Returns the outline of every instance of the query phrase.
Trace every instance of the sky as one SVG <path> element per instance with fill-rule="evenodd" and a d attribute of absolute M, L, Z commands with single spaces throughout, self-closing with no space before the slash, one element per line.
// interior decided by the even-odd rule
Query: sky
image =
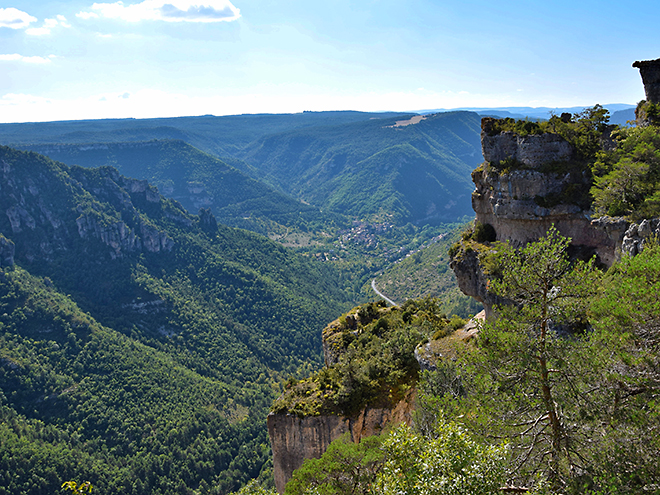
<path fill-rule="evenodd" d="M 0 0 L 0 123 L 112 118 L 134 118 L 339 110 L 382 111 L 418 111 L 436 109 L 525 106 L 566 107 L 614 103 L 634 104 L 645 97 L 639 72 L 631 66 L 634 61 L 660 58 L 660 2 L 645 0 L 610 1 L 574 0 L 451 0 L 129 0 L 99 3 L 83 0 Z"/>

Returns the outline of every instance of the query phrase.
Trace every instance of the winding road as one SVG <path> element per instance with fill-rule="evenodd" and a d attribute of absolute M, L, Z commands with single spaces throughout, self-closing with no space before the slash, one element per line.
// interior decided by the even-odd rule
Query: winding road
<path fill-rule="evenodd" d="M 393 301 L 383 294 L 378 290 L 375 283 L 376 279 L 374 277 L 371 282 L 371 286 L 375 293 L 389 304 L 393 306 L 398 306 L 398 304 Z"/>

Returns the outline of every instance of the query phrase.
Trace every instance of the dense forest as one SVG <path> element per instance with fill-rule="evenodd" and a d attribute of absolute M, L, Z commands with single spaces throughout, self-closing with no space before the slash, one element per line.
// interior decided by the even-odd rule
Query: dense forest
<path fill-rule="evenodd" d="M 268 234 L 290 228 L 300 232 L 327 232 L 354 219 L 372 222 L 387 221 L 400 225 L 451 222 L 469 214 L 470 172 L 481 161 L 478 114 L 470 112 L 452 112 L 427 116 L 418 123 L 405 125 L 413 115 L 375 114 L 355 112 L 323 112 L 294 115 L 210 117 L 172 119 L 100 121 L 84 123 L 0 124 L 0 142 L 42 153 L 68 164 L 97 167 L 107 165 L 115 167 L 128 176 L 147 180 L 158 187 L 162 194 L 180 201 L 193 214 L 200 206 L 209 207 L 222 222 Z"/>
<path fill-rule="evenodd" d="M 0 360 L 3 443 L 0 471 L 3 493 L 54 493 L 67 478 L 87 479 L 107 493 L 226 493 L 263 472 L 267 479 L 270 453 L 263 419 L 284 378 L 305 373 L 320 363 L 320 334 L 324 324 L 351 304 L 356 293 L 353 281 L 326 264 L 302 257 L 256 234 L 219 225 L 207 209 L 198 216 L 188 214 L 178 203 L 164 198 L 145 182 L 126 178 L 110 167 L 97 169 L 71 168 L 39 155 L 1 147 L 2 185 L 0 230 L 3 262 L 0 284 Z"/>
<path fill-rule="evenodd" d="M 657 407 L 660 252 L 657 239 L 646 239 L 642 252 L 607 269 L 568 257 L 570 241 L 551 229 L 544 238 L 521 249 L 494 242 L 486 225 L 475 225 L 461 235 L 461 227 L 439 221 L 460 219 L 470 195 L 469 172 L 478 161 L 478 118 L 468 112 L 430 116 L 413 125 L 396 125 L 411 116 L 326 112 L 284 116 L 255 116 L 5 125 L 2 139 L 61 152 L 70 166 L 31 152 L 0 146 L 0 349 L 0 493 L 46 494 L 76 487 L 106 494 L 181 494 L 272 493 L 272 461 L 264 419 L 269 410 L 300 415 L 353 414 L 366 404 L 389 405 L 417 390 L 415 421 L 355 444 L 338 438 L 320 459 L 307 461 L 287 486 L 287 493 L 636 493 L 657 491 L 660 480 Z M 637 110 L 645 126 L 615 129 L 600 106 L 573 116 L 554 116 L 546 122 L 500 120 L 490 132 L 558 133 L 578 150 L 571 164 L 548 164 L 554 174 L 573 168 L 585 179 L 562 196 L 539 198 L 540 203 L 570 201 L 601 214 L 622 215 L 635 222 L 658 216 L 660 169 L 657 106 L 644 102 Z M 497 319 L 482 324 L 477 338 L 460 339 L 463 318 L 481 309 L 458 294 L 448 264 L 469 249 L 477 250 L 489 277 L 489 290 L 501 298 Z M 389 308 L 384 302 L 360 304 L 374 276 L 376 285 L 401 305 Z M 425 344 L 443 351 L 421 370 L 415 351 Z M 321 338 L 334 349 L 334 362 L 322 368 Z M 225 223 L 269 234 L 276 242 Z M 522 168 L 523 164 L 511 161 L 499 165 L 504 169 Z"/>

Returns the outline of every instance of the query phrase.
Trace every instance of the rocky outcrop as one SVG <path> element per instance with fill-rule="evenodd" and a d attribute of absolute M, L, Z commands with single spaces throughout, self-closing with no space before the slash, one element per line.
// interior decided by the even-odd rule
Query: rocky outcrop
<path fill-rule="evenodd" d="M 640 61 L 636 61 L 633 63 L 633 67 L 638 68 L 643 82 L 647 101 L 653 103 L 660 103 L 660 59 L 654 59 L 656 60 Z"/>
<path fill-rule="evenodd" d="M 503 132 L 492 136 L 492 127 L 496 119 L 490 118 L 482 118 L 482 133 L 481 137 L 482 151 L 485 161 L 494 164 L 498 164 L 506 160 L 511 160 L 530 168 L 537 168 L 548 163 L 566 161 L 574 157 L 575 152 L 572 146 L 563 138 L 556 134 L 546 133 L 521 136 L 513 132 Z"/>
<path fill-rule="evenodd" d="M 356 416 L 351 418 L 335 415 L 326 415 L 302 417 L 293 414 L 271 413 L 268 417 L 267 421 L 273 456 L 273 471 L 277 492 L 283 493 L 286 484 L 295 470 L 299 468 L 306 459 L 320 458 L 332 441 L 347 433 L 354 442 L 359 442 L 361 438 L 379 433 L 389 424 L 411 423 L 414 398 L 413 390 L 393 408 L 365 408 Z"/>
<path fill-rule="evenodd" d="M 162 251 L 170 251 L 174 245 L 173 240 L 164 232 L 160 231 L 155 227 L 143 222 L 139 224 L 138 230 L 132 229 L 123 221 L 119 221 L 104 225 L 97 215 L 89 214 L 84 214 L 76 219 L 79 234 L 81 238 L 96 238 L 108 247 L 112 248 L 111 257 L 115 259 L 127 253 L 144 250 L 148 252 L 156 253 Z"/>
<path fill-rule="evenodd" d="M 201 208 L 198 213 L 200 228 L 206 232 L 210 234 L 215 234 L 218 230 L 218 226 L 217 221 L 210 208 Z"/>
<path fill-rule="evenodd" d="M 578 167 L 570 166 L 576 154 L 561 137 L 549 133 L 522 137 L 511 132 L 493 133 L 493 119 L 483 119 L 482 124 L 482 147 L 486 162 L 471 174 L 476 187 L 472 197 L 472 205 L 476 215 L 475 223 L 492 226 L 497 241 L 507 241 L 517 248 L 539 239 L 554 225 L 562 235 L 571 239 L 571 251 L 574 255 L 586 258 L 595 255 L 601 265 L 609 267 L 624 254 L 634 255 L 643 247 L 644 239 L 654 232 L 660 234 L 660 222 L 646 220 L 639 225 L 632 225 L 626 219 L 605 217 L 592 219 L 582 200 L 588 192 L 590 184 L 588 176 Z M 492 315 L 494 305 L 501 303 L 487 289 L 488 279 L 479 260 L 479 252 L 473 248 L 465 248 L 454 258 L 451 265 L 456 275 L 460 290 L 483 303 L 488 318 Z"/>
<path fill-rule="evenodd" d="M 73 249 L 91 250 L 96 255 L 105 254 L 113 259 L 142 251 L 155 253 L 172 250 L 174 242 L 164 231 L 142 215 L 138 207 L 154 210 L 156 219 L 159 214 L 180 224 L 193 225 L 189 215 L 172 203 L 162 202 L 157 190 L 146 181 L 124 177 L 112 166 L 89 170 L 78 167 L 69 168 L 34 153 L 21 152 L 0 146 L 0 229 L 15 246 L 14 254 L 5 256 L 6 260 L 16 258 L 32 262 L 37 259 L 47 261 L 54 259 L 56 253 Z M 82 241 L 96 240 L 111 249 L 96 251 L 96 243 L 79 243 Z M 3 253 L 10 249 L 4 246 Z"/>
<path fill-rule="evenodd" d="M 640 224 L 635 223 L 631 224 L 624 234 L 621 249 L 622 253 L 629 256 L 634 256 L 640 253 L 643 249 L 645 244 L 648 240 L 650 238 L 660 239 L 660 218 L 656 218 L 654 219 L 644 219 Z"/>
<path fill-rule="evenodd" d="M 476 222 L 490 225 L 494 228 L 498 241 L 508 241 L 515 246 L 522 246 L 542 237 L 553 224 L 562 235 L 572 239 L 572 245 L 597 255 L 600 263 L 609 266 L 620 256 L 620 250 L 624 235 L 628 227 L 628 222 L 620 218 L 591 219 L 589 213 L 574 203 L 552 201 L 567 195 L 566 191 L 577 186 L 584 187 L 587 180 L 581 173 L 556 174 L 524 169 L 502 172 L 494 167 L 484 166 L 474 171 L 472 175 L 476 188 L 472 196 L 472 203 L 476 216 Z"/>
<path fill-rule="evenodd" d="M 497 305 L 503 303 L 502 299 L 488 291 L 488 278 L 484 271 L 479 259 L 479 252 L 472 250 L 467 250 L 458 258 L 453 259 L 451 263 L 451 267 L 454 271 L 459 289 L 465 294 L 472 297 L 483 305 L 486 319 L 493 317 L 493 308 Z"/>

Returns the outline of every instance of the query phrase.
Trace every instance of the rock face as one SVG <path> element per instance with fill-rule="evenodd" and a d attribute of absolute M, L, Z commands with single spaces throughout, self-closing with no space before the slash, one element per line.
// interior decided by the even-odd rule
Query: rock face
<path fill-rule="evenodd" d="M 660 218 L 653 219 L 646 219 L 638 224 L 631 224 L 624 234 L 621 249 L 622 253 L 630 256 L 634 256 L 640 253 L 643 249 L 645 243 L 648 238 L 653 237 L 660 239 Z"/>
<path fill-rule="evenodd" d="M 579 174 L 565 174 L 545 173 L 534 170 L 514 170 L 505 174 L 489 167 L 482 167 L 472 173 L 476 188 L 472 196 L 472 203 L 477 222 L 491 225 L 495 230 L 498 241 L 509 241 L 515 246 L 522 246 L 543 236 L 553 224 L 561 234 L 572 239 L 572 244 L 596 255 L 602 264 L 609 266 L 617 259 L 623 238 L 629 223 L 623 219 L 600 219 L 592 220 L 587 212 L 575 204 L 561 202 L 554 204 L 547 202 L 546 198 L 560 197 L 569 188 L 586 180 Z"/>
<path fill-rule="evenodd" d="M 643 81 L 647 101 L 653 103 L 660 103 L 660 59 L 644 61 L 637 61 L 633 63 L 633 67 L 638 68 Z"/>
<path fill-rule="evenodd" d="M 537 168 L 547 163 L 571 160 L 575 153 L 573 147 L 559 135 L 547 133 L 534 135 L 520 136 L 512 132 L 503 132 L 496 135 L 491 135 L 491 127 L 496 119 L 488 118 L 483 118 L 481 135 L 482 151 L 486 162 L 497 164 L 505 160 L 512 160 L 521 163 L 530 168 Z"/>
<path fill-rule="evenodd" d="M 550 163 L 569 162 L 576 154 L 560 136 L 545 134 L 521 138 L 510 132 L 503 132 L 497 135 L 491 133 L 492 119 L 482 121 L 482 146 L 486 162 L 471 174 L 476 187 L 472 197 L 472 205 L 476 215 L 475 222 L 493 226 L 498 241 L 507 241 L 517 248 L 542 237 L 553 224 L 563 236 L 571 238 L 571 251 L 584 257 L 596 256 L 599 263 L 609 267 L 624 254 L 634 255 L 643 248 L 644 239 L 653 233 L 660 234 L 660 220 L 647 220 L 638 225 L 621 218 L 604 217 L 593 219 L 579 204 L 579 198 L 572 195 L 587 190 L 589 184 L 586 176 L 568 166 L 561 167 L 562 173 L 543 171 L 542 165 Z M 492 307 L 500 302 L 487 290 L 487 277 L 483 272 L 477 251 L 468 250 L 452 261 L 460 289 L 484 304 L 487 317 L 492 316 Z M 507 159 L 518 163 L 510 169 L 499 165 Z M 645 68 L 659 65 L 654 63 Z"/>
<path fill-rule="evenodd" d="M 37 259 L 51 261 L 56 252 L 71 250 L 82 241 L 88 249 L 97 241 L 106 248 L 96 253 L 102 255 L 104 250 L 111 259 L 122 258 L 130 253 L 170 251 L 175 244 L 167 234 L 142 217 L 136 206 L 159 209 L 161 198 L 156 188 L 144 181 L 123 177 L 115 168 L 105 167 L 90 172 L 78 167 L 67 168 L 33 153 L 25 153 L 0 146 L 0 229 L 13 239 L 14 252 L 6 245 L 0 246 L 3 265 L 16 258 L 31 262 Z M 179 223 L 192 223 L 182 210 L 170 209 L 166 215 Z M 115 216 L 106 214 L 102 202 L 111 205 L 119 213 Z M 76 201 L 61 199 L 75 196 Z"/>
<path fill-rule="evenodd" d="M 271 413 L 268 417 L 267 421 L 273 456 L 273 470 L 277 492 L 283 493 L 286 485 L 295 470 L 299 468 L 307 458 L 320 458 L 331 442 L 347 432 L 353 441 L 359 442 L 361 438 L 378 433 L 388 424 L 411 423 L 414 398 L 414 392 L 412 391 L 393 408 L 365 408 L 356 417 L 350 418 L 334 415 L 311 416 L 302 418 L 291 414 Z"/>

